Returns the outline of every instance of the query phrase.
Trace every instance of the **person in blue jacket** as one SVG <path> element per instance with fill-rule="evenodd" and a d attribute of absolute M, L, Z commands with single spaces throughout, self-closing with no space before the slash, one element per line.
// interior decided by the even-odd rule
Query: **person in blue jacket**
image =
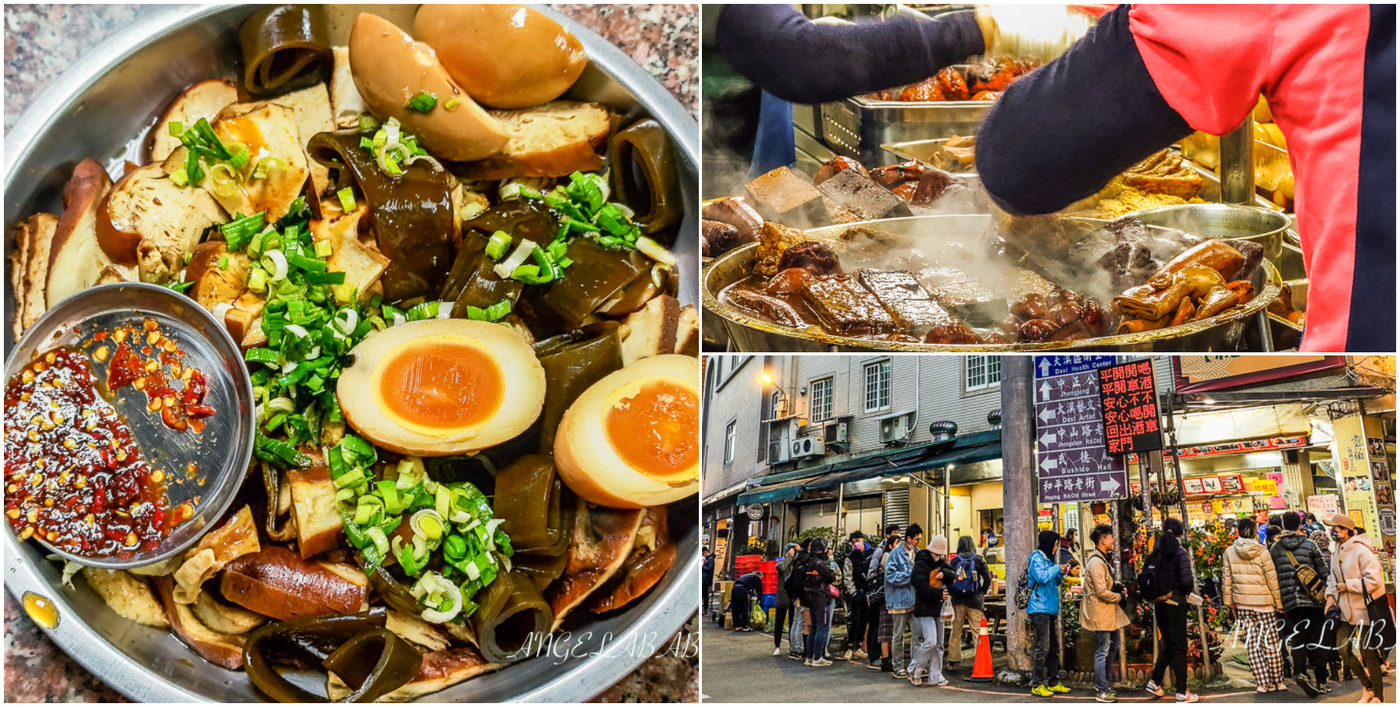
<path fill-rule="evenodd" d="M 1027 610 L 1033 625 L 1034 637 L 1032 680 L 1032 694 L 1046 698 L 1053 697 L 1054 693 L 1066 693 L 1070 691 L 1059 679 L 1060 666 L 1059 645 L 1056 635 L 1059 630 L 1060 586 L 1069 569 L 1067 564 L 1057 564 L 1054 558 L 1061 539 L 1058 533 L 1046 530 L 1039 534 L 1037 550 L 1033 551 L 1028 562 L 1030 583 L 1032 590 Z"/>
<path fill-rule="evenodd" d="M 885 567 L 886 608 L 893 618 L 893 628 L 891 636 L 892 652 L 895 678 L 903 679 L 908 677 L 908 664 L 904 647 L 903 636 L 906 625 L 911 629 L 911 646 L 916 646 L 921 640 L 921 628 L 917 621 L 912 621 L 916 597 L 912 582 L 913 560 L 922 537 L 922 528 L 917 524 L 910 524 L 905 533 L 904 542 L 891 550 L 888 554 Z"/>

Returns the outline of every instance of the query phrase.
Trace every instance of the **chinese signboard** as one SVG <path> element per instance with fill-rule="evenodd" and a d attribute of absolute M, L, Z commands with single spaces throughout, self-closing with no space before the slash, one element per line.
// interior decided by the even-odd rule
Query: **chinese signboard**
<path fill-rule="evenodd" d="M 1380 537 L 1379 516 L 1369 455 L 1364 428 L 1366 420 L 1360 415 L 1352 415 L 1334 420 L 1334 435 L 1344 501 L 1347 513 L 1373 537 Z"/>
<path fill-rule="evenodd" d="M 1105 445 L 1103 417 L 1100 398 L 1098 369 L 1116 364 L 1114 356 L 1048 356 L 1036 358 L 1035 404 L 1037 439 L 1037 473 L 1040 503 L 1063 503 L 1124 498 L 1129 494 L 1125 457 L 1108 455 Z"/>
<path fill-rule="evenodd" d="M 1285 436 L 1262 439 L 1177 448 L 1177 457 L 1186 458 L 1280 450 L 1308 446 L 1310 437 L 1304 436 Z M 1170 458 L 1170 452 L 1166 456 Z"/>
<path fill-rule="evenodd" d="M 1163 443 L 1159 422 L 1155 385 L 1151 360 L 1141 360 L 1104 368 L 1098 371 L 1105 438 L 1108 454 L 1118 455 L 1162 449 Z"/>

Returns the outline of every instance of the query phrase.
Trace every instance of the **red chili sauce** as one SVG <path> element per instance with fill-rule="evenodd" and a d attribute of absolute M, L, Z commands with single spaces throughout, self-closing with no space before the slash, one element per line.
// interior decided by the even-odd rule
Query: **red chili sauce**
<path fill-rule="evenodd" d="M 73 555 L 96 558 L 124 558 L 156 548 L 180 522 L 188 519 L 191 509 L 183 507 L 171 513 L 162 471 L 154 469 L 141 454 L 124 419 L 97 390 L 97 378 L 84 354 L 63 346 L 40 355 L 8 382 L 5 393 L 5 436 L 6 516 L 21 541 L 37 535 Z"/>
<path fill-rule="evenodd" d="M 192 430 L 196 433 L 201 432 L 205 424 L 203 419 L 216 411 L 204 403 L 207 387 L 204 373 L 192 367 L 183 367 L 183 354 L 174 340 L 164 335 L 154 319 L 146 318 L 140 327 L 127 323 L 114 330 L 112 338 L 118 344 L 108 366 L 108 388 L 114 392 L 130 384 L 145 394 L 150 412 L 160 412 L 164 424 L 178 431 Z M 93 354 L 100 363 L 108 358 L 108 346 L 102 344 Z M 178 390 L 171 385 L 178 380 L 184 380 L 183 390 Z M 100 336 L 93 339 L 101 343 L 106 337 Z"/>

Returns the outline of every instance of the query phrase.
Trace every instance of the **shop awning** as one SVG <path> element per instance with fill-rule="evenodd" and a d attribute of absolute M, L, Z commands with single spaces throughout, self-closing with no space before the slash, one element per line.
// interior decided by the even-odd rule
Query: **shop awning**
<path fill-rule="evenodd" d="M 731 497 L 743 491 L 749 484 L 749 480 L 744 480 L 723 489 L 705 498 L 702 503 L 702 506 L 707 506 Z"/>
<path fill-rule="evenodd" d="M 790 501 L 798 498 L 807 484 L 807 480 L 800 479 L 782 482 L 769 486 L 763 486 L 755 488 L 738 496 L 737 503 L 745 505 L 756 503 L 766 503 Z"/>
<path fill-rule="evenodd" d="M 859 467 L 832 474 L 806 485 L 809 489 L 825 488 L 851 482 L 874 478 L 919 473 L 932 469 L 950 465 L 969 464 L 1000 458 L 1002 453 L 999 429 L 956 438 L 952 444 L 938 451 L 927 448 L 915 450 L 915 454 L 890 454 L 864 459 Z"/>

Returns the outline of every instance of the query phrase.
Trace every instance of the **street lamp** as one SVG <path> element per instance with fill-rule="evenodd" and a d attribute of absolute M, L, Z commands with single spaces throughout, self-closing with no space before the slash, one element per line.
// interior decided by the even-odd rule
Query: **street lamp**
<path fill-rule="evenodd" d="M 777 407 L 778 402 L 786 402 L 786 394 L 782 387 L 777 385 L 772 375 L 765 370 L 760 377 L 761 381 L 768 386 L 773 386 L 779 395 L 778 401 L 774 401 L 774 409 L 772 413 L 776 418 L 778 412 Z"/>

